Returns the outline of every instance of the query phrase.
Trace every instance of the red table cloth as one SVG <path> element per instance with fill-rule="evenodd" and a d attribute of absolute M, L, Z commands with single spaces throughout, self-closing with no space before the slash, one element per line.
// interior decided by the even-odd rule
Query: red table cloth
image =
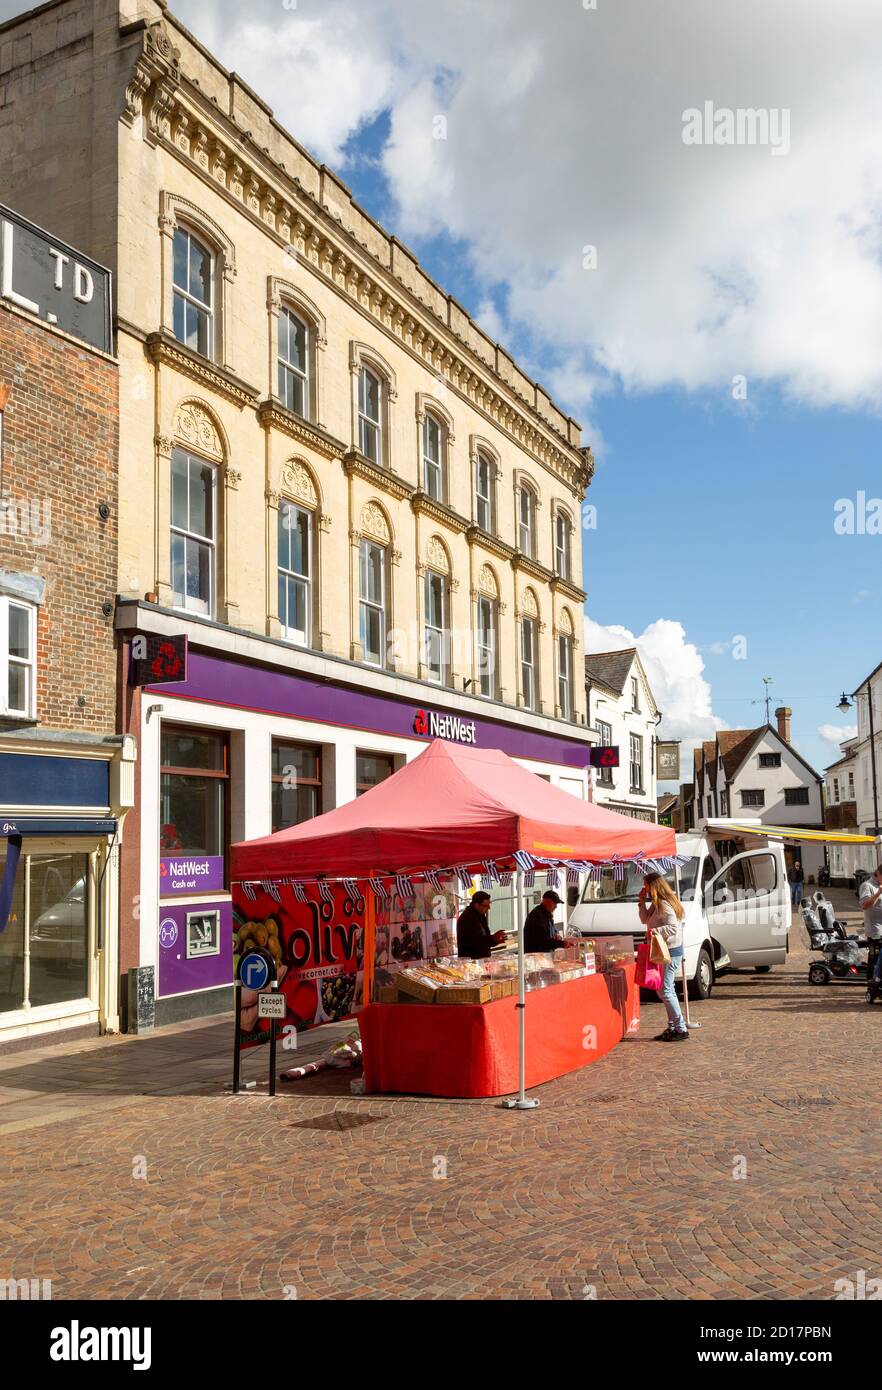
<path fill-rule="evenodd" d="M 371 1004 L 359 1013 L 366 1093 L 387 1092 L 466 1098 L 506 1095 L 518 1090 L 518 1024 L 517 995 L 483 1005 Z M 597 1060 L 639 1027 L 639 991 L 634 982 L 634 964 L 630 963 L 617 970 L 583 977 L 526 994 L 526 1087 L 533 1087 Z"/>

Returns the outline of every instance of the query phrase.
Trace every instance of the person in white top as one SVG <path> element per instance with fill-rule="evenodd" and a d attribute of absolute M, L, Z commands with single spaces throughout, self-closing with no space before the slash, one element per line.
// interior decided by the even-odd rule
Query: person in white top
<path fill-rule="evenodd" d="M 864 933 L 867 939 L 878 942 L 882 936 L 882 863 L 861 885 L 859 896 L 860 904 L 864 914 Z M 869 984 L 874 998 L 882 986 L 882 949 L 877 951 L 874 974 Z"/>
<path fill-rule="evenodd" d="M 677 998 L 675 985 L 683 955 L 683 922 L 685 911 L 676 893 L 660 873 L 646 874 L 638 905 L 640 920 L 647 929 L 647 941 L 655 931 L 666 942 L 671 960 L 661 967 L 663 974 L 662 988 L 657 992 L 667 1011 L 669 1025 L 655 1040 L 667 1042 L 688 1041 L 689 1033 Z"/>

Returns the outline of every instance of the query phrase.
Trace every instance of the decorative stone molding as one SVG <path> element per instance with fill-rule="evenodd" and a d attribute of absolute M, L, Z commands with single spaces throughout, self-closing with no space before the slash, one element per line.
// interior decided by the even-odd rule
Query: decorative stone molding
<path fill-rule="evenodd" d="M 550 585 L 556 577 L 553 572 L 519 550 L 515 550 L 512 559 L 513 568 L 518 571 L 522 571 L 536 579 Z"/>
<path fill-rule="evenodd" d="M 584 604 L 587 595 L 585 591 L 573 583 L 557 575 L 553 575 L 549 582 L 552 591 L 560 594 L 577 604 Z"/>
<path fill-rule="evenodd" d="M 257 408 L 259 421 L 265 429 L 278 429 L 300 443 L 308 446 L 327 459 L 341 459 L 345 452 L 345 444 L 286 408 L 277 399 L 271 398 L 260 402 Z"/>
<path fill-rule="evenodd" d="M 237 490 L 241 481 L 242 475 L 241 471 L 228 465 L 224 470 L 224 483 L 226 488 L 230 490 Z"/>
<path fill-rule="evenodd" d="M 557 631 L 560 635 L 570 637 L 574 636 L 574 630 L 573 621 L 568 608 L 563 608 L 560 613 L 557 626 Z"/>
<path fill-rule="evenodd" d="M 435 521 L 443 524 L 457 533 L 465 533 L 469 528 L 470 524 L 467 518 L 463 517 L 447 505 L 432 498 L 419 488 L 410 498 L 412 510 L 416 513 L 425 514 Z"/>
<path fill-rule="evenodd" d="M 448 446 L 453 444 L 455 440 L 453 416 L 437 397 L 429 393 L 417 391 L 415 401 L 415 411 L 417 423 L 421 426 L 426 413 L 433 414 L 446 431 L 446 442 Z"/>
<path fill-rule="evenodd" d="M 391 529 L 385 513 L 378 503 L 372 500 L 363 506 L 360 519 L 360 534 L 376 541 L 383 545 L 389 545 L 391 541 Z"/>
<path fill-rule="evenodd" d="M 411 497 L 416 490 L 413 486 L 397 475 L 367 459 L 356 450 L 350 450 L 343 455 L 344 472 L 349 476 L 358 476 L 398 500 Z"/>
<path fill-rule="evenodd" d="M 174 414 L 173 427 L 175 439 L 184 444 L 186 448 L 219 462 L 223 461 L 226 451 L 220 430 L 211 412 L 204 406 L 194 400 L 186 400 L 179 404 Z"/>
<path fill-rule="evenodd" d="M 479 546 L 500 558 L 506 561 L 512 561 L 517 553 L 516 549 L 500 539 L 484 531 L 476 525 L 470 525 L 465 536 L 470 546 Z"/>
<path fill-rule="evenodd" d="M 282 468 L 281 481 L 283 489 L 294 499 L 303 502 L 306 507 L 315 510 L 319 504 L 319 496 L 315 481 L 309 469 L 299 459 L 290 459 Z"/>
<path fill-rule="evenodd" d="M 125 89 L 124 108 L 121 118 L 130 128 L 143 113 L 145 99 L 154 85 L 153 104 L 157 111 L 157 121 L 162 134 L 161 114 L 164 106 L 167 113 L 177 96 L 176 87 L 180 80 L 180 50 L 175 47 L 161 20 L 143 27 L 141 52 L 136 59 L 132 75 Z M 152 143 L 158 134 L 151 110 L 151 119 L 144 134 Z"/>
<path fill-rule="evenodd" d="M 154 439 L 154 442 L 158 456 L 165 459 L 170 459 L 175 446 L 174 438 L 170 436 L 157 435 Z"/>
<path fill-rule="evenodd" d="M 238 406 L 254 405 L 258 396 L 257 389 L 242 381 L 231 373 L 216 366 L 181 344 L 169 334 L 162 332 L 149 335 L 144 346 L 153 363 L 170 365 L 200 384 L 208 386 Z"/>
<path fill-rule="evenodd" d="M 438 536 L 433 535 L 429 540 L 426 551 L 426 559 L 429 567 L 447 576 L 451 575 L 451 566 L 450 557 L 446 547 Z"/>
<path fill-rule="evenodd" d="M 478 589 L 481 594 L 498 600 L 499 596 L 499 589 L 497 580 L 494 572 L 490 566 L 485 564 L 481 566 L 478 579 Z"/>
<path fill-rule="evenodd" d="M 528 587 L 523 590 L 521 595 L 519 612 L 521 616 L 539 619 L 539 609 L 535 593 L 532 588 Z"/>

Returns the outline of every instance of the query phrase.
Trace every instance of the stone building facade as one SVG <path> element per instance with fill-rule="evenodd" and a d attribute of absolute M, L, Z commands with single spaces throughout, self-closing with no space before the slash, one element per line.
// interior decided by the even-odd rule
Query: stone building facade
<path fill-rule="evenodd" d="M 156 944 L 162 840 L 187 728 L 213 731 L 210 758 L 225 768 L 224 832 L 210 844 L 224 858 L 227 844 L 341 803 L 422 747 L 414 710 L 444 713 L 481 724 L 475 737 L 511 752 L 578 795 L 587 795 L 581 637 L 583 601 L 580 508 L 594 465 L 576 423 L 424 272 L 412 254 L 359 207 L 334 173 L 311 158 L 237 74 L 228 72 L 157 0 L 60 0 L 0 27 L 0 73 L 8 91 L 0 120 L 30 131 L 26 154 L 14 154 L 9 175 L 19 205 L 33 216 L 50 206 L 57 226 L 114 269 L 121 411 L 117 630 L 122 644 L 120 718 L 140 739 L 140 855 L 123 866 L 129 893 L 141 908 L 123 943 L 123 965 L 165 960 Z M 126 646 L 135 631 L 187 635 L 193 679 L 143 695 L 126 685 Z M 223 951 L 216 972 L 169 969 L 169 998 L 221 987 Z M 388 703 L 321 714 L 308 699 L 317 684 Z M 282 684 L 251 681 L 251 696 L 237 685 L 242 668 L 277 675 Z M 291 805 L 272 786 L 294 766 Z"/>

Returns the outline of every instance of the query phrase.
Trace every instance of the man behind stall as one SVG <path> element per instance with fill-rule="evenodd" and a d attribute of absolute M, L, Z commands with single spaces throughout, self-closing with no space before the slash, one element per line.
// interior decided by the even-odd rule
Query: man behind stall
<path fill-rule="evenodd" d="M 554 910 L 563 901 L 555 891 L 549 889 L 544 893 L 541 901 L 527 916 L 524 927 L 524 953 L 549 952 L 564 945 L 564 941 L 557 933 L 554 922 Z"/>
<path fill-rule="evenodd" d="M 491 933 L 487 920 L 491 904 L 490 893 L 479 891 L 474 894 L 468 907 L 462 912 L 457 922 L 457 956 L 478 959 L 490 957 L 493 945 L 504 944 L 507 934 L 503 931 Z"/>

